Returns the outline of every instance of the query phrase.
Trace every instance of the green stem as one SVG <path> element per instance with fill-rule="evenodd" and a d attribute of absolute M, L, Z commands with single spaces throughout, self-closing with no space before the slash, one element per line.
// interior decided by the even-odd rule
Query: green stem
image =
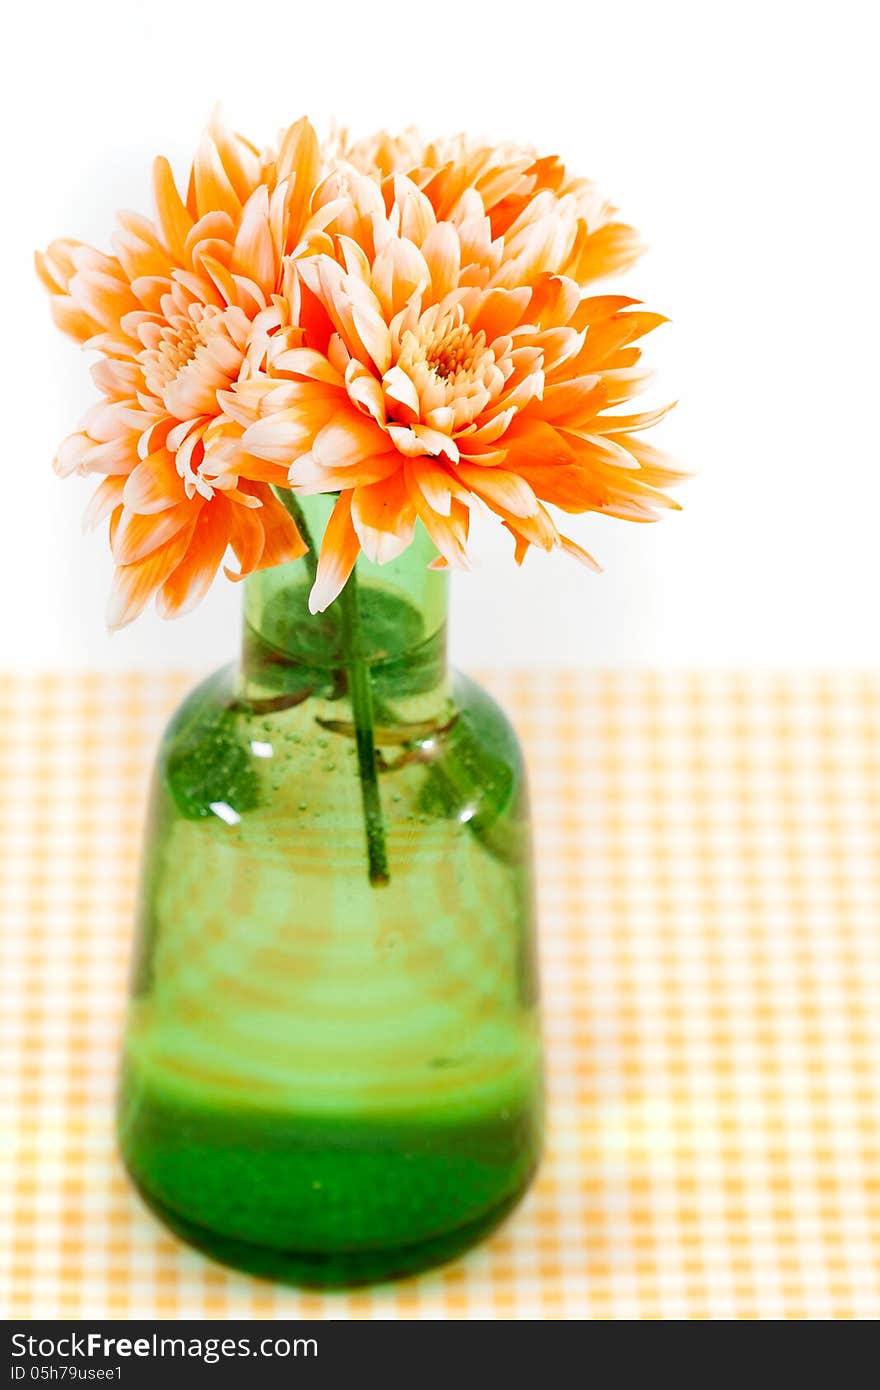
<path fill-rule="evenodd" d="M 349 691 L 355 730 L 366 834 L 370 882 L 376 885 L 389 883 L 384 823 L 379 790 L 375 744 L 372 690 L 369 668 L 361 653 L 359 604 L 356 575 L 354 570 L 338 599 L 349 680 Z M 296 494 L 290 489 L 275 487 L 273 491 L 294 521 L 300 534 L 308 549 L 304 559 L 310 579 L 314 583 L 317 569 L 318 553 L 307 521 Z"/>
<path fill-rule="evenodd" d="M 349 689 L 356 739 L 366 836 L 370 882 L 375 885 L 388 884 L 389 878 L 384 823 L 379 788 L 374 731 L 373 697 L 369 667 L 362 654 L 359 603 L 356 573 L 354 569 L 338 598 L 349 677 Z"/>
<path fill-rule="evenodd" d="M 307 568 L 311 584 L 315 581 L 318 559 L 318 552 L 303 511 L 296 494 L 290 488 L 273 487 L 273 491 L 295 523 L 302 539 L 308 548 L 303 560 Z"/>

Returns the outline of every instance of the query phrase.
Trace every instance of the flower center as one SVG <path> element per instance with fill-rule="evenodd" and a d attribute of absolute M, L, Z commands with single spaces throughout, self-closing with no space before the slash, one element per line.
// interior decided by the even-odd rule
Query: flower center
<path fill-rule="evenodd" d="M 240 309 L 191 304 L 186 312 L 175 313 L 168 317 L 155 339 L 141 355 L 147 389 L 162 402 L 168 412 L 180 421 L 218 413 L 216 392 L 227 387 L 238 378 L 247 341 L 248 321 Z"/>
<path fill-rule="evenodd" d="M 467 325 L 463 324 L 425 345 L 425 363 L 435 375 L 445 382 L 453 382 L 473 374 L 476 361 L 485 346 L 485 335 L 481 332 L 475 337 Z"/>
<path fill-rule="evenodd" d="M 148 353 L 144 366 L 147 386 L 154 394 L 161 396 L 164 390 L 194 358 L 201 340 L 201 336 L 198 325 L 189 320 L 182 319 L 176 324 L 167 326 L 162 330 L 160 344 Z"/>
<path fill-rule="evenodd" d="M 409 393 L 398 382 L 391 394 L 390 414 L 399 422 L 401 409 L 407 422 L 412 418 L 434 430 L 455 432 L 467 427 L 503 389 L 512 368 L 509 362 L 496 360 L 495 345 L 488 345 L 484 329 L 475 330 L 465 320 L 462 305 L 456 304 L 445 310 L 432 304 L 419 318 L 414 311 L 399 330 L 395 366 L 408 377 L 412 388 Z"/>

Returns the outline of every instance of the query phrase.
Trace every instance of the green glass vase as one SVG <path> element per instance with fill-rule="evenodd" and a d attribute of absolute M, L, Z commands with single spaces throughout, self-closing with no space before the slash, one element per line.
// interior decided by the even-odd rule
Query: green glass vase
<path fill-rule="evenodd" d="M 219 1260 L 256 1273 L 303 1284 L 344 1285 L 395 1277 L 453 1257 L 493 1228 L 521 1197 L 538 1163 L 541 1137 L 541 1049 L 536 986 L 531 848 L 525 774 L 517 737 L 495 702 L 475 682 L 448 672 L 445 651 L 447 579 L 427 566 L 433 552 L 423 532 L 399 560 L 379 568 L 361 560 L 343 595 L 321 616 L 308 614 L 309 557 L 246 580 L 243 661 L 199 685 L 175 713 L 161 743 L 151 798 L 119 1101 L 119 1133 L 125 1164 L 146 1202 L 175 1231 Z M 306 507 L 312 528 L 322 525 L 321 498 Z"/>

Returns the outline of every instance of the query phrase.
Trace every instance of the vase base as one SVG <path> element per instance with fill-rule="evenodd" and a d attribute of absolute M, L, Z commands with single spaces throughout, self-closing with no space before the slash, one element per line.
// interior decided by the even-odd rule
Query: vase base
<path fill-rule="evenodd" d="M 534 1169 L 516 1190 L 480 1217 L 434 1237 L 409 1245 L 386 1248 L 326 1252 L 287 1250 L 263 1246 L 228 1236 L 191 1222 L 151 1194 L 129 1170 L 129 1177 L 144 1203 L 174 1234 L 215 1261 L 258 1277 L 302 1287 L 339 1290 L 401 1279 L 454 1260 L 495 1230 L 524 1197 L 534 1176 Z"/>

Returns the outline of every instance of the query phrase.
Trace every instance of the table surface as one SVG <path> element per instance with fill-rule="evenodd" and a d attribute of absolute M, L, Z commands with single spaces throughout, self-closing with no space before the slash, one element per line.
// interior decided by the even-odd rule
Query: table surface
<path fill-rule="evenodd" d="M 576 672 L 497 672 L 484 678 L 510 711 L 526 743 L 535 809 L 549 1084 L 549 1137 L 544 1165 L 528 1199 L 493 1239 L 450 1267 L 397 1285 L 327 1296 L 279 1287 L 225 1270 L 177 1242 L 148 1214 L 126 1181 L 114 1149 L 111 1105 L 149 761 L 164 719 L 193 679 L 185 674 L 10 676 L 0 682 L 0 861 L 3 1180 L 0 1186 L 0 1305 L 6 1317 L 653 1318 L 878 1318 L 880 1301 L 880 676 Z"/>

